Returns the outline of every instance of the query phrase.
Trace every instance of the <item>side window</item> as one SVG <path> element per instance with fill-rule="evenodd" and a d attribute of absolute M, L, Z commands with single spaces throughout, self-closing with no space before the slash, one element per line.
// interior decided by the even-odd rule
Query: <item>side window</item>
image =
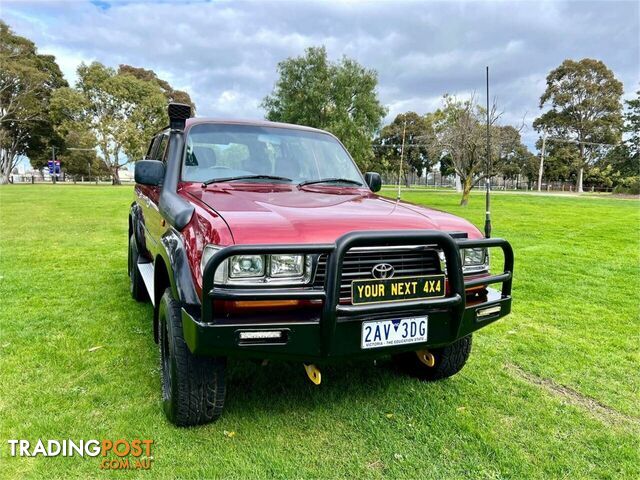
<path fill-rule="evenodd" d="M 166 155 L 168 140 L 168 136 L 165 134 L 163 134 L 158 137 L 159 139 L 154 155 L 156 160 L 160 160 L 166 163 Z"/>
<path fill-rule="evenodd" d="M 145 155 L 144 159 L 153 159 L 152 155 L 153 151 L 153 148 L 157 139 L 157 137 L 154 137 L 152 138 L 147 151 Z"/>
<path fill-rule="evenodd" d="M 165 141 L 163 142 L 164 144 L 164 151 L 159 159 L 162 160 L 165 165 L 166 166 L 169 150 L 169 137 L 166 135 L 164 135 Z"/>

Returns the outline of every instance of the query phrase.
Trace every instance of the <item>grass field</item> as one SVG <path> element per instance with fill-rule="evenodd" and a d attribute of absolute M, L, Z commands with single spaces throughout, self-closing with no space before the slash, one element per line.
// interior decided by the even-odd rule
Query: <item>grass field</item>
<path fill-rule="evenodd" d="M 640 354 L 640 203 L 634 200 L 497 194 L 493 201 L 494 235 L 510 239 L 516 253 L 513 315 L 475 334 L 473 356 L 461 374 L 441 383 L 427 384 L 396 374 L 387 362 L 346 364 L 323 369 L 323 384 L 317 388 L 308 381 L 300 364 L 271 364 L 265 367 L 248 362 L 231 362 L 226 412 L 218 423 L 194 429 L 178 429 L 167 423 L 161 411 L 157 349 L 151 336 L 151 307 L 130 300 L 126 270 L 127 211 L 132 197 L 132 187 L 42 186 L 0 187 L 0 476 L 6 478 L 102 477 L 327 478 L 640 478 Z M 152 471 L 104 472 L 98 458 L 9 458 L 7 439 L 154 439 Z M 404 192 L 405 199 L 450 211 L 481 225 L 483 218 L 483 196 L 474 193 L 468 208 L 457 207 L 458 196 L 452 193 Z"/>

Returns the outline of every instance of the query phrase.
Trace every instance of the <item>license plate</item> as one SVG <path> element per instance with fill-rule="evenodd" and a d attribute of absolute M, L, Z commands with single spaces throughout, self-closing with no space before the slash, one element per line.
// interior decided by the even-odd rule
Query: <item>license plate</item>
<path fill-rule="evenodd" d="M 422 317 L 415 317 L 396 320 L 371 321 L 363 322 L 361 336 L 361 348 L 365 349 L 416 343 L 427 342 L 428 320 L 428 316 Z"/>
<path fill-rule="evenodd" d="M 445 279 L 444 275 L 435 275 L 433 276 L 409 277 L 381 279 L 353 280 L 351 287 L 351 294 L 352 304 L 395 302 L 400 301 L 427 298 L 432 298 L 443 297 L 445 294 Z"/>

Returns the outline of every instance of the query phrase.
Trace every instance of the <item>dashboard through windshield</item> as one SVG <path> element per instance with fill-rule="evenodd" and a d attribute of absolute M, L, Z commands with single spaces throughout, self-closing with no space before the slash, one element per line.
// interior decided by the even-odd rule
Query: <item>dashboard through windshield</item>
<path fill-rule="evenodd" d="M 189 131 L 186 142 L 186 154 L 183 161 L 182 174 L 182 181 L 212 183 L 216 181 L 230 181 L 238 177 L 244 181 L 293 183 L 298 184 L 331 179 L 333 183 L 351 187 L 364 184 L 362 176 L 351 158 L 339 142 L 329 135 L 310 131 L 264 126 L 205 123 L 193 126 Z"/>

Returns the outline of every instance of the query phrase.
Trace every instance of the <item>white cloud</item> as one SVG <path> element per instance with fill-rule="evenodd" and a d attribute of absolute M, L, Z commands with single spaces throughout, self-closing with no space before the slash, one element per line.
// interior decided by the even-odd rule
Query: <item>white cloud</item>
<path fill-rule="evenodd" d="M 525 115 L 528 125 L 538 115 L 538 102 L 548 71 L 567 58 L 593 57 L 603 60 L 625 84 L 626 96 L 638 89 L 640 48 L 637 41 L 640 29 L 640 5 L 636 2 L 373 2 L 313 1 L 148 3 L 135 1 L 94 4 L 82 1 L 13 2 L 4 0 L 1 16 L 18 33 L 34 40 L 42 52 L 54 54 L 68 80 L 73 81 L 78 63 L 96 60 L 115 67 L 121 62 L 153 69 L 176 88 L 189 91 L 197 105 L 200 116 L 261 117 L 260 102 L 273 88 L 278 60 L 302 53 L 307 46 L 325 44 L 332 59 L 346 55 L 378 71 L 380 98 L 389 109 L 388 119 L 407 109 L 423 113 L 437 106 L 444 92 L 460 95 L 484 91 L 484 65 L 491 65 L 492 91 L 505 113 L 503 120 L 519 123 Z M 529 127 L 524 137 L 531 146 L 536 137 Z"/>

